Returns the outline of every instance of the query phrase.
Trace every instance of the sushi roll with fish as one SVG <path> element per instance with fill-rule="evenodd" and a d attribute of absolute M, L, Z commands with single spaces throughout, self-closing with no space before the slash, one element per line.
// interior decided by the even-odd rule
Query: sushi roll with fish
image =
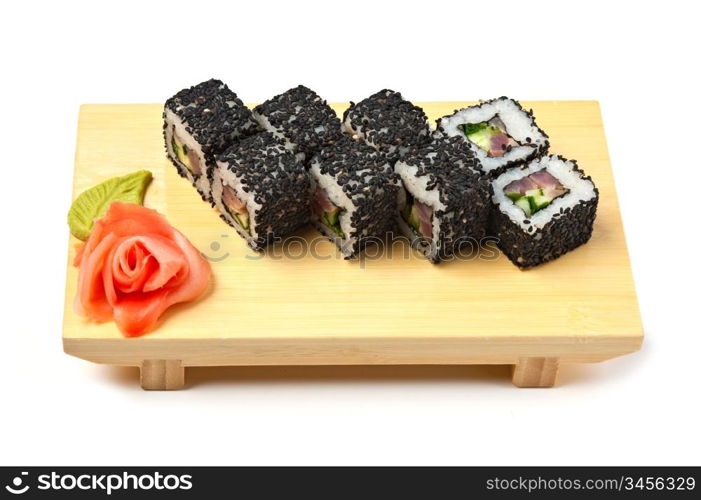
<path fill-rule="evenodd" d="M 211 201 L 210 182 L 208 171 L 214 164 L 214 155 L 224 150 L 239 138 L 261 131 L 251 112 L 229 88 L 219 80 L 212 79 L 186 89 L 182 90 L 166 101 L 163 114 L 165 146 L 168 157 L 177 169 L 179 174 L 193 184 L 205 201 Z"/>
<path fill-rule="evenodd" d="M 413 247 L 417 248 L 431 261 L 435 263 L 452 255 L 466 244 L 477 245 L 486 234 L 490 204 L 489 180 L 477 169 L 477 163 L 469 148 L 460 138 L 445 138 L 438 135 L 433 141 L 424 147 L 414 149 L 395 164 L 394 169 L 401 179 L 403 186 L 398 197 L 399 227 L 403 234 L 410 239 Z"/>
<path fill-rule="evenodd" d="M 369 244 L 386 240 L 395 227 L 396 204 L 399 182 L 386 158 L 361 141 L 356 141 L 349 137 L 344 137 L 332 145 L 324 147 L 313 158 L 310 165 L 310 173 L 314 187 L 312 203 L 312 222 L 318 230 L 336 244 L 347 260 L 354 257 Z"/>
<path fill-rule="evenodd" d="M 387 154 L 389 159 L 393 161 L 405 154 L 411 147 L 424 145 L 430 141 L 431 132 L 426 115 L 421 108 L 404 99 L 400 93 L 388 89 L 384 89 L 363 100 L 356 104 L 352 102 L 343 115 L 343 127 L 346 132 L 364 141 L 377 150 Z"/>
<path fill-rule="evenodd" d="M 216 157 L 216 163 L 212 171 L 212 198 L 223 219 L 241 235 L 252 249 L 258 251 L 277 238 L 281 238 L 308 222 L 311 191 L 310 180 L 303 165 L 295 154 L 288 149 L 286 142 L 268 132 L 263 132 L 238 141 Z"/>
<path fill-rule="evenodd" d="M 303 153 L 308 160 L 319 148 L 332 143 L 341 136 L 341 123 L 336 114 L 320 96 L 307 87 L 300 85 L 274 97 L 255 107 L 252 114 L 263 128 L 288 141 L 295 152 Z"/>
<path fill-rule="evenodd" d="M 437 122 L 437 129 L 448 136 L 458 136 L 467 142 L 478 160 L 483 171 L 495 177 L 511 166 L 524 162 L 547 153 L 549 146 L 548 136 L 535 123 L 533 112 L 524 110 L 518 102 L 506 97 L 501 97 L 456 111 L 451 115 L 440 118 Z"/>
<path fill-rule="evenodd" d="M 591 237 L 598 201 L 598 191 L 590 177 L 578 168 L 577 164 L 560 156 L 553 155 L 534 160 L 524 166 L 511 169 L 497 177 L 492 183 L 494 208 L 490 223 L 491 234 L 498 238 L 498 245 L 507 257 L 518 267 L 527 268 L 552 260 L 588 241 Z"/>

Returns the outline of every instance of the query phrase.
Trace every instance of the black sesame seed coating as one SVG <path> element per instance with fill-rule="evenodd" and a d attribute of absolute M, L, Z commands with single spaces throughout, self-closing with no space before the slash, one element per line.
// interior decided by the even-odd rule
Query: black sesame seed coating
<path fill-rule="evenodd" d="M 351 102 L 349 108 L 343 113 L 343 120 L 346 127 L 351 126 L 348 132 L 360 135 L 370 145 L 389 155 L 390 161 L 404 154 L 409 147 L 420 146 L 429 142 L 430 129 L 426 115 L 421 108 L 404 99 L 400 93 L 388 89 L 384 89 L 355 104 Z"/>
<path fill-rule="evenodd" d="M 524 145 L 534 146 L 532 152 L 525 158 L 508 162 L 502 166 L 491 170 L 487 173 L 492 179 L 496 178 L 510 168 L 529 161 L 547 154 L 550 146 L 547 133 L 540 128 L 536 123 L 534 114 L 532 109 L 526 110 L 517 100 L 504 96 L 481 102 L 477 105 L 464 109 L 477 108 L 503 100 L 513 101 L 516 106 L 526 115 L 528 116 L 532 124 L 546 140 L 541 144 L 535 144 L 531 137 L 527 137 Z M 463 110 L 455 110 L 453 114 L 440 118 L 436 120 L 436 130 L 439 132 L 445 132 L 442 122 L 445 119 Z M 468 143 L 475 151 L 478 146 L 474 145 L 465 137 L 463 137 L 464 142 Z M 507 151 L 511 151 L 510 147 Z"/>
<path fill-rule="evenodd" d="M 491 235 L 495 236 L 498 240 L 498 246 L 512 263 L 523 269 L 532 267 L 553 260 L 587 242 L 591 237 L 599 199 L 598 189 L 594 187 L 595 197 L 586 201 L 581 201 L 575 206 L 556 213 L 550 221 L 541 228 L 536 228 L 532 226 L 526 231 L 513 221 L 495 205 L 490 218 L 489 230 Z M 582 180 L 593 181 L 577 166 L 575 161 L 569 160 L 575 164 L 574 170 Z M 554 157 L 567 162 L 564 157 L 558 155 Z"/>
<path fill-rule="evenodd" d="M 311 157 L 319 148 L 331 144 L 341 136 L 341 123 L 336 114 L 325 101 L 316 93 L 303 85 L 299 85 L 260 104 L 254 109 L 254 113 L 266 118 L 272 127 L 281 134 L 295 147 L 296 151 L 304 153 L 307 158 Z"/>
<path fill-rule="evenodd" d="M 214 155 L 227 147 L 239 138 L 261 131 L 251 112 L 234 93 L 221 80 L 212 79 L 182 90 L 167 100 L 164 106 L 163 119 L 164 138 L 167 142 L 166 130 L 169 125 L 166 120 L 165 110 L 168 109 L 178 116 L 184 124 L 186 130 L 200 146 L 204 155 L 205 165 L 203 166 L 204 174 L 211 178 L 211 170 L 214 166 Z M 168 145 L 166 144 L 166 153 L 181 177 L 187 178 L 194 177 L 195 182 L 200 178 L 186 171 L 185 167 L 168 153 Z M 198 190 L 201 197 L 212 204 L 211 194 Z"/>
<path fill-rule="evenodd" d="M 427 190 L 438 190 L 439 199 L 446 208 L 434 211 L 433 216 L 441 220 L 438 241 L 431 242 L 437 251 L 433 257 L 434 263 L 456 252 L 465 244 L 481 240 L 486 234 L 491 203 L 491 185 L 488 178 L 478 170 L 478 163 L 468 146 L 458 137 L 443 137 L 438 135 L 428 144 L 419 148 L 412 148 L 400 162 L 409 166 L 417 167 L 416 177 L 427 177 Z"/>
<path fill-rule="evenodd" d="M 205 155 L 218 153 L 230 145 L 235 139 L 261 131 L 251 112 L 228 86 L 219 80 L 212 79 L 189 88 L 182 90 L 166 101 L 165 106 L 181 118 L 189 132 L 202 148 Z"/>
<path fill-rule="evenodd" d="M 312 164 L 318 164 L 321 174 L 332 176 L 355 207 L 351 217 L 351 231 L 345 238 L 355 237 L 356 239 L 352 248 L 346 256 L 348 258 L 355 256 L 369 244 L 384 240 L 396 229 L 396 217 L 397 197 L 400 181 L 385 157 L 363 142 L 344 136 L 335 143 L 321 149 L 312 159 Z"/>
<path fill-rule="evenodd" d="M 254 214 L 257 238 L 248 242 L 253 250 L 260 250 L 276 238 L 281 238 L 303 225 L 309 220 L 310 212 L 311 184 L 305 169 L 297 156 L 286 147 L 285 141 L 268 132 L 263 132 L 238 141 L 216 157 L 217 161 L 223 164 L 241 180 L 245 190 L 253 191 L 255 202 L 262 207 Z"/>

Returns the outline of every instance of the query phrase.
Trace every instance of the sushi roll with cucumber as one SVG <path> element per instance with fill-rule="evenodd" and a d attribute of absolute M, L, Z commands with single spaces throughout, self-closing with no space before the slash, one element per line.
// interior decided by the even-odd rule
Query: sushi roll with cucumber
<path fill-rule="evenodd" d="M 396 226 L 395 219 L 399 182 L 386 158 L 363 142 L 348 137 L 344 137 L 332 145 L 324 147 L 311 159 L 310 170 L 314 191 L 312 201 L 312 222 L 318 230 L 336 244 L 346 259 L 353 258 L 369 244 L 384 241 Z"/>
<path fill-rule="evenodd" d="M 535 122 L 532 110 L 527 111 L 516 101 L 507 97 L 501 97 L 456 111 L 451 115 L 440 118 L 437 122 L 437 129 L 450 137 L 455 136 L 461 137 L 470 147 L 478 160 L 483 171 L 495 177 L 511 166 L 524 162 L 547 153 L 549 146 L 548 136 L 539 128 Z"/>
<path fill-rule="evenodd" d="M 309 221 L 311 186 L 309 178 L 303 165 L 295 154 L 288 149 L 286 142 L 268 132 L 263 132 L 238 141 L 216 157 L 216 163 L 212 171 L 212 198 L 223 219 L 241 235 L 252 249 L 260 251 L 269 243 L 288 234 Z"/>
<path fill-rule="evenodd" d="M 398 220 L 400 231 L 433 263 L 446 259 L 468 244 L 477 245 L 486 234 L 490 204 L 489 180 L 477 169 L 477 163 L 469 148 L 459 137 L 447 138 L 437 135 L 432 142 L 421 148 L 415 148 L 395 164 L 394 169 L 401 179 L 403 185 L 398 198 Z"/>
<path fill-rule="evenodd" d="M 384 89 L 357 103 L 351 102 L 349 107 L 343 114 L 343 127 L 346 132 L 364 141 L 377 150 L 387 154 L 389 159 L 393 161 L 402 156 L 412 147 L 424 145 L 430 141 L 431 130 L 425 113 L 421 108 L 404 99 L 400 93 L 388 89 Z"/>
<path fill-rule="evenodd" d="M 490 223 L 491 234 L 497 238 L 499 247 L 514 264 L 521 268 L 529 268 L 554 259 L 588 241 L 591 236 L 598 203 L 598 191 L 590 177 L 580 170 L 575 162 L 553 154 L 534 160 L 524 166 L 511 169 L 497 177 L 492 183 L 494 208 Z"/>
<path fill-rule="evenodd" d="M 307 87 L 300 85 L 270 99 L 254 108 L 253 115 L 263 128 L 288 141 L 294 151 L 302 153 L 308 160 L 319 148 L 332 143 L 341 136 L 341 123 L 335 112 L 331 108 L 320 96 Z"/>
<path fill-rule="evenodd" d="M 211 201 L 210 182 L 207 171 L 214 166 L 214 155 L 222 151 L 239 138 L 261 131 L 251 112 L 231 90 L 220 80 L 212 79 L 186 89 L 182 90 L 166 101 L 163 114 L 165 146 L 168 157 L 177 169 L 179 174 L 193 184 L 205 201 Z"/>

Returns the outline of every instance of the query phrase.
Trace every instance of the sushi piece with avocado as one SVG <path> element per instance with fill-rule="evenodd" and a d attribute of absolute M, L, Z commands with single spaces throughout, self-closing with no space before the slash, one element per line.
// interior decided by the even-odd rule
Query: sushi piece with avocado
<path fill-rule="evenodd" d="M 208 172 L 214 165 L 214 155 L 224 150 L 238 139 L 262 130 L 253 118 L 251 112 L 225 84 L 219 80 L 212 79 L 189 88 L 182 90 L 166 101 L 163 114 L 165 147 L 167 155 L 178 171 L 179 175 L 187 179 L 198 191 L 204 200 L 211 202 L 211 190 Z"/>
<path fill-rule="evenodd" d="M 400 176 L 403 187 L 398 198 L 398 224 L 401 231 L 428 260 L 435 263 L 446 259 L 468 245 L 477 245 L 486 233 L 490 205 L 488 180 L 478 169 L 477 162 L 467 145 L 459 138 L 447 138 L 437 135 L 432 142 L 425 146 L 413 149 L 395 164 L 395 172 Z"/>
<path fill-rule="evenodd" d="M 289 150 L 285 141 L 268 132 L 263 132 L 237 142 L 216 156 L 216 163 L 212 171 L 212 198 L 224 221 L 236 229 L 252 249 L 259 251 L 271 242 L 283 237 L 308 222 L 311 191 L 310 180 L 299 157 Z"/>
<path fill-rule="evenodd" d="M 587 242 L 591 236 L 598 203 L 598 191 L 591 179 L 577 166 L 576 162 L 559 156 L 551 155 L 534 160 L 522 167 L 517 167 L 507 170 L 492 182 L 492 196 L 493 208 L 490 223 L 490 234 L 497 238 L 499 247 L 514 264 L 521 268 L 528 268 L 553 260 Z"/>
<path fill-rule="evenodd" d="M 380 243 L 387 239 L 395 227 L 395 213 L 399 188 L 399 182 L 386 157 L 361 141 L 345 136 L 333 144 L 322 148 L 311 160 L 309 172 L 314 186 L 311 207 L 311 221 L 320 232 L 336 244 L 346 260 L 355 257 L 370 243 Z"/>
<path fill-rule="evenodd" d="M 549 146 L 548 135 L 537 126 L 532 110 L 527 111 L 516 101 L 507 97 L 501 97 L 456 111 L 452 115 L 444 116 L 437 121 L 437 129 L 450 137 L 457 136 L 466 142 L 479 162 L 480 169 L 494 178 L 509 168 L 547 153 Z"/>

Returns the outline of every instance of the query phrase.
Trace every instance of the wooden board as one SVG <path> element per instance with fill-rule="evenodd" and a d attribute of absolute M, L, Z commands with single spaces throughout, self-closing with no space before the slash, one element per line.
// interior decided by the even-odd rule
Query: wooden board
<path fill-rule="evenodd" d="M 598 103 L 590 101 L 560 102 L 525 102 L 525 108 L 533 107 L 539 124 L 551 137 L 551 151 L 578 160 L 581 167 L 592 176 L 601 193 L 592 241 L 555 261 L 528 271 L 520 271 L 501 255 L 491 260 L 477 258 L 432 265 L 410 251 L 405 243 L 392 246 L 392 255 L 344 262 L 329 241 L 314 243 L 314 254 L 301 255 L 301 243 L 280 245 L 263 255 L 255 254 L 200 198 L 188 182 L 178 176 L 164 154 L 160 105 L 82 105 L 80 113 L 73 196 L 109 177 L 149 168 L 155 176 L 144 204 L 160 211 L 212 260 L 214 282 L 212 292 L 200 302 L 171 308 L 158 330 L 138 339 L 124 338 L 113 323 L 96 324 L 74 314 L 72 307 L 77 278 L 76 269 L 68 265 L 63 340 L 66 353 L 99 363 L 141 366 L 143 387 L 161 389 L 182 387 L 184 367 L 230 365 L 426 364 L 514 364 L 514 383 L 521 386 L 552 386 L 560 362 L 598 362 L 635 351 L 642 343 L 642 329 Z M 469 103 L 460 102 L 419 103 L 433 120 Z M 296 235 L 309 244 L 318 234 L 307 228 Z M 69 259 L 74 257 L 76 240 L 71 240 Z M 343 103 L 333 107 L 342 113 Z"/>

